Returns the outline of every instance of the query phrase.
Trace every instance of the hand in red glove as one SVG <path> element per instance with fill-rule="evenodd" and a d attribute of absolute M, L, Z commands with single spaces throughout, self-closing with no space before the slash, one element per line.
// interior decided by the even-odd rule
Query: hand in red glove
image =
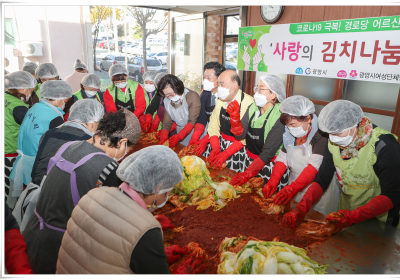
<path fill-rule="evenodd" d="M 173 246 L 165 247 L 165 253 L 167 257 L 167 263 L 170 265 L 174 263 L 183 255 L 189 254 L 190 253 L 190 249 L 187 246 L 183 247 L 182 247 L 178 245 L 171 245 Z"/>
<path fill-rule="evenodd" d="M 276 191 L 278 185 L 283 175 L 286 171 L 286 166 L 283 162 L 279 161 L 277 161 L 274 166 L 273 169 L 272 173 L 269 180 L 262 190 L 264 197 L 267 198 L 271 197 Z"/>
<path fill-rule="evenodd" d="M 296 196 L 297 193 L 301 191 L 306 187 L 313 181 L 315 177 L 318 172 L 313 166 L 309 164 L 301 173 L 298 177 L 291 185 L 287 186 L 284 187 L 274 198 L 273 202 L 276 204 L 281 205 L 285 205 Z"/>
<path fill-rule="evenodd" d="M 220 144 L 218 136 L 214 136 L 216 135 L 210 137 L 210 139 L 211 151 L 209 157 L 208 156 L 207 161 L 211 163 L 215 158 L 219 153 L 220 155 Z"/>
<path fill-rule="evenodd" d="M 157 131 L 160 123 L 160 119 L 158 115 L 156 114 L 151 124 L 151 126 L 149 130 L 148 129 L 148 133 L 151 133 Z"/>
<path fill-rule="evenodd" d="M 169 218 L 164 215 L 161 214 L 159 215 L 154 216 L 157 221 L 161 224 L 163 230 L 170 228 L 174 228 L 176 227 L 169 219 Z"/>
<path fill-rule="evenodd" d="M 257 175 L 262 169 L 265 165 L 264 161 L 262 161 L 258 156 L 243 173 L 239 173 L 237 174 L 231 179 L 230 184 L 234 186 L 235 185 L 242 185 L 247 182 L 251 178 Z"/>
<path fill-rule="evenodd" d="M 305 217 L 305 213 L 298 209 L 295 209 L 285 214 L 283 217 L 282 223 L 289 227 L 291 227 L 294 231 L 298 225 L 303 221 Z"/>
<path fill-rule="evenodd" d="M 231 131 L 234 135 L 238 136 L 242 134 L 244 130 L 244 129 L 240 120 L 240 107 L 237 101 L 237 99 L 229 104 L 226 111 L 230 116 Z"/>
<path fill-rule="evenodd" d="M 174 147 L 187 136 L 191 132 L 193 128 L 193 124 L 189 123 L 187 123 L 181 131 L 177 134 L 173 136 L 169 139 L 169 147 L 172 148 Z"/>
<path fill-rule="evenodd" d="M 388 197 L 383 195 L 380 195 L 375 197 L 365 205 L 361 206 L 356 209 L 351 211 L 345 210 L 340 210 L 336 213 L 331 213 L 327 215 L 326 219 L 334 223 L 336 227 L 341 228 L 345 228 L 355 223 L 358 223 L 363 221 L 383 214 L 387 212 L 393 208 L 393 203 Z"/>
<path fill-rule="evenodd" d="M 10 229 L 5 232 L 5 266 L 9 274 L 34 274 L 29 263 L 28 257 L 26 252 L 27 246 L 22 235 L 18 229 Z"/>
<path fill-rule="evenodd" d="M 170 130 L 169 133 L 174 132 L 172 131 L 176 130 L 177 125 L 175 124 L 177 123 L 173 122 Z"/>
<path fill-rule="evenodd" d="M 145 117 L 145 121 L 142 127 L 142 131 L 147 133 L 151 126 L 153 118 L 152 118 L 151 114 L 146 114 Z"/>
<path fill-rule="evenodd" d="M 202 139 L 197 142 L 198 146 L 199 145 L 195 150 L 195 154 L 200 157 L 205 151 L 209 142 L 210 142 L 209 136 L 207 133 Z"/>
<path fill-rule="evenodd" d="M 157 136 L 157 138 L 161 139 L 160 140 L 158 144 L 159 145 L 163 145 L 164 143 L 168 138 L 168 134 L 169 134 L 167 130 L 165 129 L 161 129 L 163 130 L 160 130 Z"/>
<path fill-rule="evenodd" d="M 203 133 L 205 129 L 205 126 L 203 124 L 197 123 L 196 124 L 194 128 L 194 131 L 192 135 L 191 139 L 189 143 L 189 145 L 196 144 L 198 143 L 200 137 Z"/>
<path fill-rule="evenodd" d="M 244 145 L 240 142 L 242 141 L 235 141 L 224 151 L 216 156 L 212 163 L 211 161 L 211 166 L 215 166 L 217 168 L 222 168 L 223 163 L 225 163 L 228 158 L 233 155 L 241 149 L 242 149 Z"/>
<path fill-rule="evenodd" d="M 194 274 L 203 272 L 206 268 L 206 265 L 201 263 L 203 260 L 203 254 L 198 257 L 192 254 L 188 259 L 180 263 L 172 272 L 172 274 Z"/>

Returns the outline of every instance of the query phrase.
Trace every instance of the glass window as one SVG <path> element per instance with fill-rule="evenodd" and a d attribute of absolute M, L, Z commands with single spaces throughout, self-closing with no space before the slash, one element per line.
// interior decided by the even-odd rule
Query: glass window
<path fill-rule="evenodd" d="M 238 48 L 237 50 L 238 43 L 225 43 L 225 51 L 224 49 L 225 57 L 225 63 L 224 65 L 226 69 L 231 69 L 236 71 L 237 69 L 237 56 Z"/>
<path fill-rule="evenodd" d="M 375 82 L 362 81 L 350 80 L 345 80 L 343 87 L 342 99 L 345 99 L 353 102 L 361 106 L 373 108 L 386 110 L 395 111 L 396 106 L 399 92 L 400 85 L 398 84 Z"/>
<path fill-rule="evenodd" d="M 310 99 L 314 99 L 324 101 L 328 101 L 328 102 L 332 101 L 333 90 L 335 78 L 323 78 L 315 77 L 299 76 L 295 75 L 293 83 L 293 95 L 301 95 Z"/>
<path fill-rule="evenodd" d="M 147 60 L 147 66 L 160 66 L 160 62 L 158 60 L 154 60 L 154 59 L 152 60 Z"/>
<path fill-rule="evenodd" d="M 390 116 L 381 115 L 365 112 L 364 111 L 364 115 L 369 118 L 371 119 L 372 123 L 390 132 L 391 132 L 394 118 Z"/>
<path fill-rule="evenodd" d="M 11 18 L 7 18 L 5 19 L 4 20 L 4 27 L 5 41 L 5 45 L 13 45 L 14 49 L 16 48 L 14 33 L 13 21 Z"/>
<path fill-rule="evenodd" d="M 226 22 L 226 31 L 225 35 L 238 35 L 239 29 L 239 28 L 241 25 L 239 15 L 234 15 L 236 16 L 228 16 L 225 18 Z"/>

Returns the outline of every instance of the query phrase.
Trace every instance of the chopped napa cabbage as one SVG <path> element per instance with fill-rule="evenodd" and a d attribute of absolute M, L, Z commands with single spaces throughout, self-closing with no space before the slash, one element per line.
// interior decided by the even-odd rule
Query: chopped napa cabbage
<path fill-rule="evenodd" d="M 278 274 L 294 274 L 294 273 L 291 268 L 287 263 L 281 262 L 282 263 L 278 263 Z"/>

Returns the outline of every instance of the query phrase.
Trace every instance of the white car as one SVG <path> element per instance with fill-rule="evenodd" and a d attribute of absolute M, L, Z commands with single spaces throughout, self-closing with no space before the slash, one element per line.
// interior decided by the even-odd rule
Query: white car
<path fill-rule="evenodd" d="M 154 55 L 151 56 L 154 57 L 158 59 L 163 63 L 161 64 L 167 64 L 168 54 L 168 52 L 159 52 Z"/>

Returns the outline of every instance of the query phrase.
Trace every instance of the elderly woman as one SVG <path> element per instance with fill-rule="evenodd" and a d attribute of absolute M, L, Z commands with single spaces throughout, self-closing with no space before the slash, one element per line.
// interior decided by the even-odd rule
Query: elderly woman
<path fill-rule="evenodd" d="M 59 80 L 59 75 L 57 69 L 54 64 L 50 63 L 42 63 L 36 68 L 35 73 L 35 74 L 38 79 L 38 83 L 36 87 L 32 96 L 32 105 L 38 103 L 41 98 L 42 98 L 40 89 L 41 89 L 42 84 L 47 81 L 55 80 Z"/>
<path fill-rule="evenodd" d="M 295 227 L 303 220 L 305 215 L 320 198 L 328 187 L 335 170 L 342 188 L 339 204 L 339 211 L 328 215 L 326 219 L 330 221 L 341 229 L 374 217 L 388 225 L 400 228 L 399 220 L 400 198 L 399 184 L 400 180 L 400 145 L 397 141 L 397 137 L 389 132 L 373 124 L 369 118 L 365 117 L 360 106 L 350 101 L 344 100 L 337 100 L 326 105 L 320 112 L 318 123 L 321 130 L 329 134 L 329 140 L 322 163 L 315 178 L 295 210 L 284 214 L 283 222 L 288 226 Z"/>
<path fill-rule="evenodd" d="M 35 73 L 36 69 L 38 68 L 38 64 L 37 64 L 33 62 L 25 62 L 22 68 L 22 72 L 23 71 L 29 72 L 37 81 L 38 78 Z"/>
<path fill-rule="evenodd" d="M 118 177 L 124 182 L 117 188 L 109 188 L 105 187 L 93 189 L 84 196 L 73 211 L 62 241 L 57 264 L 57 273 L 66 274 L 132 274 L 168 274 L 169 270 L 163 244 L 162 230 L 160 224 L 150 212 L 165 205 L 175 185 L 184 180 L 182 165 L 176 154 L 166 146 L 151 146 L 143 149 L 130 155 L 122 162 L 117 171 Z M 163 161 L 163 168 L 158 168 Z"/>
<path fill-rule="evenodd" d="M 80 84 L 81 89 L 73 95 L 73 102 L 76 102 L 77 100 L 86 99 L 92 99 L 96 100 L 101 103 L 104 107 L 104 111 L 106 112 L 105 107 L 103 96 L 103 92 L 100 91 L 101 85 L 101 81 L 99 77 L 95 74 L 89 74 L 85 76 L 84 76 Z"/>
<path fill-rule="evenodd" d="M 299 202 L 314 179 L 320 167 L 328 140 L 327 135 L 318 129 L 318 117 L 314 114 L 315 110 L 314 104 L 308 99 L 300 95 L 296 95 L 288 98 L 283 101 L 279 109 L 282 113 L 280 117 L 280 121 L 285 124 L 285 132 L 283 136 L 283 147 L 280 151 L 275 163 L 270 179 L 263 189 L 264 196 L 268 198 L 277 190 L 277 186 L 281 178 L 288 168 L 290 169 L 289 181 L 289 185 L 280 190 L 274 198 L 274 203 L 284 205 L 288 203 L 292 199 Z M 340 194 L 340 189 L 335 178 L 334 178 L 328 189 L 317 203 L 313 206 L 313 210 L 317 211 L 325 215 L 337 211 L 338 202 Z"/>
<path fill-rule="evenodd" d="M 9 177 L 14 166 L 15 161 L 17 157 L 18 141 L 17 142 L 20 127 L 28 110 L 28 106 L 27 104 L 36 85 L 36 81 L 32 75 L 24 71 L 18 71 L 13 73 L 12 73 L 5 76 L 5 87 L 6 89 L 4 97 L 5 100 L 4 115 L 5 120 L 4 125 L 5 132 L 4 137 L 5 161 L 5 192 L 6 198 L 10 195 L 9 191 L 10 185 L 10 181 Z"/>
<path fill-rule="evenodd" d="M 71 216 L 72 211 L 82 197 L 92 189 L 103 186 L 116 186 L 120 185 L 116 172 L 118 161 L 122 160 L 131 150 L 137 142 L 141 132 L 139 122 L 135 115 L 125 109 L 116 112 L 107 114 L 100 122 L 96 133 L 90 140 L 69 142 L 60 147 L 56 155 L 50 159 L 46 177 L 34 213 L 30 218 L 23 233 L 28 247 L 27 251 L 30 263 L 35 274 L 55 273 L 58 253 L 68 220 Z"/>
<path fill-rule="evenodd" d="M 170 74 L 163 77 L 158 84 L 158 88 L 164 99 L 164 106 L 166 111 L 164 116 L 162 128 L 159 135 L 160 140 L 158 144 L 163 144 L 168 138 L 170 129 L 174 121 L 176 124 L 176 134 L 172 131 L 172 135 L 169 139 L 169 147 L 173 147 L 180 143 L 187 147 L 192 136 L 194 126 L 200 113 L 201 105 L 199 94 L 184 87 L 183 82 L 176 76 Z"/>

